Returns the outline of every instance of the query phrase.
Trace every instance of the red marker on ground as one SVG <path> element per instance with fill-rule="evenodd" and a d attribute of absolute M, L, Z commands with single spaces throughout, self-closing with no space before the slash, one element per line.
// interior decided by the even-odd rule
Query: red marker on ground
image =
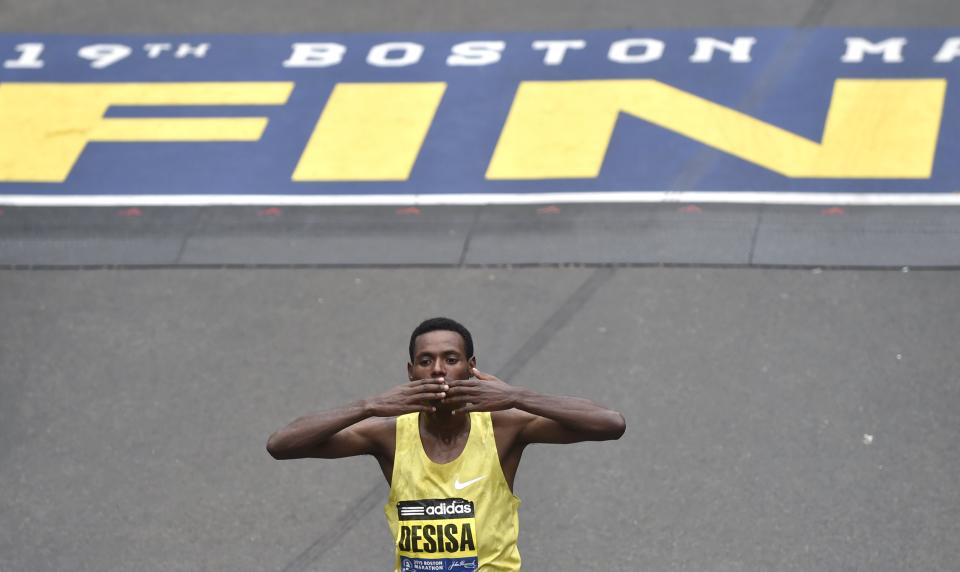
<path fill-rule="evenodd" d="M 823 216 L 841 216 L 846 215 L 846 211 L 840 207 L 831 207 L 820 210 L 820 214 Z"/>
<path fill-rule="evenodd" d="M 701 213 L 704 211 L 701 207 L 694 205 L 688 205 L 678 209 L 678 212 L 682 213 L 691 214 Z"/>
<path fill-rule="evenodd" d="M 133 208 L 124 209 L 117 212 L 116 214 L 121 217 L 131 218 L 132 217 L 142 217 L 143 213 L 140 208 L 135 207 L 131 207 Z"/>
<path fill-rule="evenodd" d="M 550 215 L 559 214 L 561 211 L 560 207 L 553 205 L 542 207 L 537 209 L 537 214 L 546 215 Z"/>
<path fill-rule="evenodd" d="M 262 217 L 274 217 L 282 215 L 282 209 L 275 207 L 263 209 L 257 212 L 257 216 Z"/>
<path fill-rule="evenodd" d="M 398 215 L 420 215 L 422 211 L 416 207 L 412 206 L 410 207 L 399 208 L 394 212 Z"/>

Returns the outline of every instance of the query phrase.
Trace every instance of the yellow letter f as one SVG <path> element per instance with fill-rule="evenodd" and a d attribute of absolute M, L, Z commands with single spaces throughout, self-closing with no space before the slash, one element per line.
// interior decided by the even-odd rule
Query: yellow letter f
<path fill-rule="evenodd" d="M 288 82 L 221 82 L 216 83 L 138 83 L 94 84 L 14 83 L 0 84 L 0 182 L 64 182 L 88 142 L 95 141 L 197 142 L 204 141 L 258 141 L 267 125 L 267 117 L 235 118 L 104 118 L 109 106 L 254 105 L 284 105 L 294 86 Z"/>

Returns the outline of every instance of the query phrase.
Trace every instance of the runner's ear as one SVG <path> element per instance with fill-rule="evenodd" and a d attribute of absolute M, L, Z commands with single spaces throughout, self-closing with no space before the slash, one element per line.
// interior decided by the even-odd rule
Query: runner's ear
<path fill-rule="evenodd" d="M 473 378 L 474 376 L 472 372 L 474 368 L 476 368 L 477 361 L 475 356 L 473 356 L 469 358 L 468 363 L 470 371 L 470 378 Z"/>

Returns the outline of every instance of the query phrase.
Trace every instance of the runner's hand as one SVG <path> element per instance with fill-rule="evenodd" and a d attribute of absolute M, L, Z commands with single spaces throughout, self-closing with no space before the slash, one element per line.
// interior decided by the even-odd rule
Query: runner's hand
<path fill-rule="evenodd" d="M 514 408 L 516 401 L 516 389 L 492 375 L 483 373 L 474 368 L 472 372 L 478 379 L 451 381 L 443 403 L 454 407 L 454 414 L 465 413 L 473 411 L 496 411 Z"/>
<path fill-rule="evenodd" d="M 431 412 L 436 410 L 435 404 L 445 397 L 449 387 L 442 377 L 438 379 L 426 379 L 409 382 L 393 388 L 367 401 L 367 409 L 374 417 L 391 417 L 416 412 Z"/>

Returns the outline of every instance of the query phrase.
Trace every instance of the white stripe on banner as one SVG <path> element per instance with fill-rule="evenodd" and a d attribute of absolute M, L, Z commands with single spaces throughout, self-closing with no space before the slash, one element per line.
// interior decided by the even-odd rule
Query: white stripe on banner
<path fill-rule="evenodd" d="M 654 191 L 650 192 L 598 192 L 438 194 L 340 195 L 40 195 L 0 195 L 0 206 L 96 207 L 139 206 L 210 206 L 225 205 L 248 206 L 399 206 L 568 204 L 639 203 L 714 203 L 792 205 L 931 206 L 947 206 L 960 205 L 960 192 L 950 193 L 810 193 L 788 192 L 714 192 Z"/>

